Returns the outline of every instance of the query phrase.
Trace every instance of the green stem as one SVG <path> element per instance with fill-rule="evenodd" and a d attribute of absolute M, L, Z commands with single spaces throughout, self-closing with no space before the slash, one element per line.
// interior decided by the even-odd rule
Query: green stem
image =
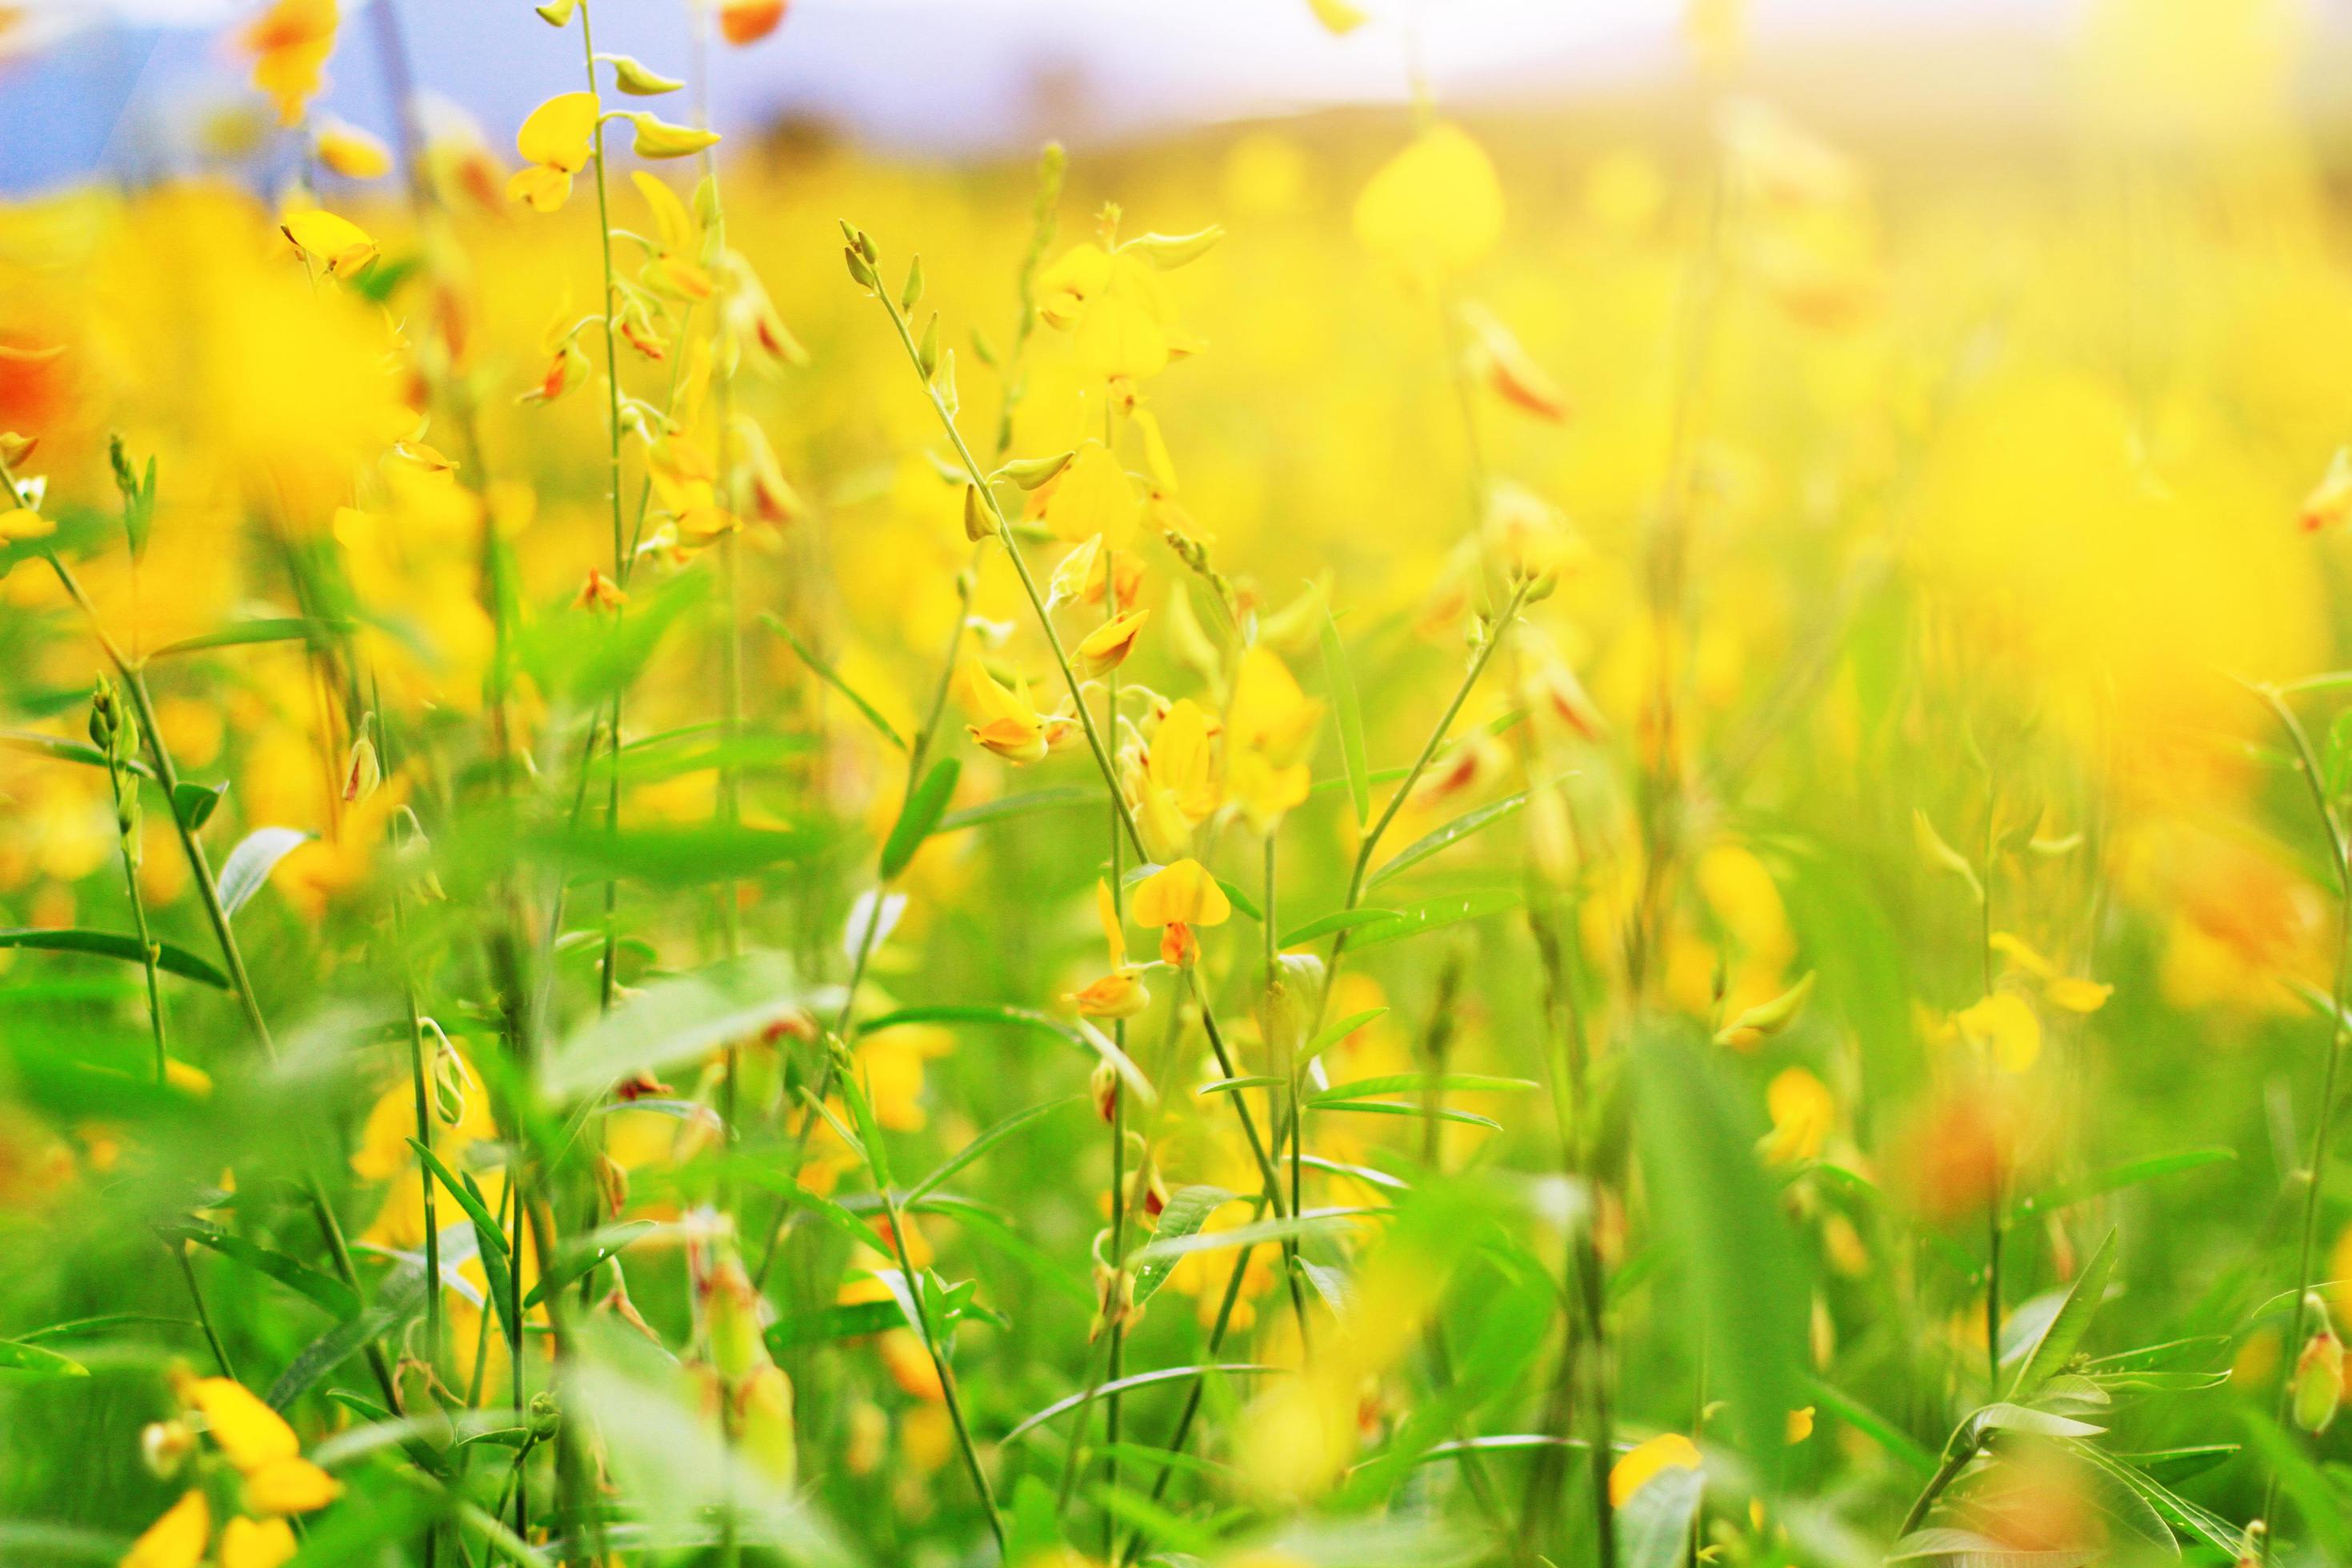
<path fill-rule="evenodd" d="M 173 804 L 170 816 L 249 1033 L 267 1061 L 276 1064 L 277 1051 L 203 844 Z M 168 804 L 176 802 L 179 778 L 170 750 L 163 740 L 140 667 L 128 659 L 104 626 L 75 574 L 61 557 L 52 552 L 46 557 L 59 582 L 84 616 L 133 704 L 155 777 Z M 343 1232 L 318 1173 L 305 1163 L 305 1192 L 339 1279 L 357 1291 L 360 1283 Z M 373 1338 L 366 1344 L 367 1359 L 389 1409 L 400 1410 L 396 1382 L 380 1342 Z M 5 463 L 0 463 L 0 481 L 13 496 L 17 483 Z"/>
<path fill-rule="evenodd" d="M 2252 688 L 2287 732 L 2327 840 L 2339 896 L 2339 931 L 2328 1041 L 2310 1160 L 2302 1173 L 2303 1193 L 2295 1279 L 2295 1304 L 2286 1352 L 2289 1365 L 2300 1352 L 2307 1329 L 2321 1209 L 2320 1173 L 2326 1169 L 2347 1034 L 2347 984 L 2352 984 L 2352 861 L 2347 861 L 2347 832 L 2327 795 L 2316 752 L 2303 725 L 2275 689 L 2266 686 Z M 2275 1518 L 2279 1477 L 2274 1465 L 2266 1476 L 2262 1517 L 2270 1527 L 2263 1534 L 2262 1555 L 2266 1563 L 2276 1533 Z M 2293 1379 L 2283 1377 L 2277 1401 L 2277 1422 L 2284 1427 L 2292 1404 Z"/>

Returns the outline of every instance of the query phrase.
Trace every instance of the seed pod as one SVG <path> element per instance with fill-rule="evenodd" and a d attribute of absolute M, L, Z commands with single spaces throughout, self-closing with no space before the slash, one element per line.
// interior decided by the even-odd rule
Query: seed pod
<path fill-rule="evenodd" d="M 939 315 L 934 311 L 926 326 L 918 347 L 918 360 L 922 374 L 927 378 L 932 375 L 938 367 L 940 357 L 939 336 Z"/>
<path fill-rule="evenodd" d="M 924 282 L 920 258 L 919 254 L 911 258 L 899 300 L 899 307 L 902 312 L 910 312 L 922 295 Z"/>
<path fill-rule="evenodd" d="M 845 247 L 844 254 L 850 275 L 858 285 L 870 290 L 876 289 L 876 279 L 870 266 L 854 246 Z"/>
<path fill-rule="evenodd" d="M 2343 1345 L 2323 1318 L 2321 1327 L 2306 1342 L 2298 1359 L 2293 1384 L 2293 1414 L 2296 1424 L 2309 1434 L 2321 1434 L 2332 1424 L 2342 1400 L 2345 1355 Z"/>
<path fill-rule="evenodd" d="M 964 488 L 962 515 L 963 530 L 969 541 L 977 543 L 992 537 L 995 531 L 992 521 L 982 504 L 978 487 L 967 484 Z"/>

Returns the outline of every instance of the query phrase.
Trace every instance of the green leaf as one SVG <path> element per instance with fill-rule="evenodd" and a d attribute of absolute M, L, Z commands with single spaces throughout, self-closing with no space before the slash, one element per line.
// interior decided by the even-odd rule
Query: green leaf
<path fill-rule="evenodd" d="M 1396 1093 L 1465 1092 L 1517 1092 L 1534 1090 L 1541 1086 L 1524 1079 L 1459 1073 L 1409 1073 L 1364 1079 L 1339 1083 L 1309 1097 L 1307 1104 L 1320 1106 L 1335 1101 Z"/>
<path fill-rule="evenodd" d="M 1285 949 L 1293 948 L 1333 932 L 1382 922 L 1399 918 L 1402 911 L 1385 908 L 1357 908 L 1338 910 L 1308 921 L 1279 936 L 1278 945 Z"/>
<path fill-rule="evenodd" d="M 1351 949 L 1359 952 L 1413 938 L 1448 926 L 1500 913 L 1519 907 L 1524 895 L 1517 889 L 1486 889 L 1433 899 L 1400 910 L 1392 921 L 1370 927 L 1350 939 Z"/>
<path fill-rule="evenodd" d="M 1349 788 L 1359 827 L 1368 825 L 1370 819 L 1370 784 L 1360 699 L 1338 626 L 1327 603 L 1320 630 L 1321 646 L 1327 680 L 1338 725 Z"/>
<path fill-rule="evenodd" d="M 1046 1115 L 1087 1101 L 1087 1095 L 1074 1095 L 1055 1100 L 1020 1110 L 987 1129 L 909 1189 L 904 1201 L 909 1206 L 942 1184 L 950 1176 L 971 1163 L 998 1144 Z"/>
<path fill-rule="evenodd" d="M 183 781 L 173 790 L 172 804 L 177 819 L 191 832 L 199 831 L 213 816 L 230 787 L 226 781 L 214 786 Z"/>
<path fill-rule="evenodd" d="M 1234 1374 L 1265 1374 L 1281 1373 L 1290 1369 L 1267 1364 L 1237 1363 L 1192 1364 L 1164 1368 L 1104 1382 L 1050 1404 L 1018 1424 L 998 1441 L 1007 1447 L 1053 1418 L 1116 1392 L 1120 1394 L 1162 1383 L 1215 1373 Z"/>
<path fill-rule="evenodd" d="M 948 833 L 1035 812 L 1101 805 L 1103 790 L 1076 785 L 1055 785 L 1004 796 L 943 815 L 933 832 Z"/>
<path fill-rule="evenodd" d="M 259 1246 L 241 1237 L 208 1226 L 187 1224 L 158 1226 L 158 1233 L 172 1242 L 194 1242 L 276 1280 L 310 1300 L 341 1321 L 358 1314 L 361 1303 L 357 1293 L 341 1279 L 326 1275 L 284 1254 Z"/>
<path fill-rule="evenodd" d="M 1390 1010 L 1384 1005 L 1364 1010 L 1343 1018 L 1323 1028 L 1307 1044 L 1301 1052 L 1301 1060 L 1310 1060 Z"/>
<path fill-rule="evenodd" d="M 2048 1411 L 1998 1401 L 1975 1412 L 1969 1420 L 1981 1431 L 1993 1430 L 2016 1432 L 2041 1437 L 2086 1437 L 2103 1434 L 2105 1428 Z"/>
<path fill-rule="evenodd" d="M 1420 1105 L 1388 1101 L 1318 1099 L 1307 1102 L 1307 1109 L 1324 1112 L 1379 1114 L 1439 1121 L 1480 1127 L 1496 1131 L 1505 1131 L 1503 1124 L 1493 1119 L 1451 1107 L 1426 1107 Z"/>
<path fill-rule="evenodd" d="M 665 1068 L 698 1058 L 733 1040 L 750 1037 L 799 1011 L 805 996 L 792 965 L 778 954 L 751 953 L 685 976 L 658 982 L 577 1028 L 556 1047 L 542 1072 L 542 1088 L 557 1100 L 602 1092 L 607 1086 L 642 1072 L 658 1074 Z"/>
<path fill-rule="evenodd" d="M 425 1272 L 420 1266 L 404 1266 L 378 1287 L 373 1304 L 359 1315 L 336 1325 L 299 1352 L 268 1391 L 268 1402 L 281 1412 L 311 1385 L 370 1342 L 393 1332 L 422 1308 L 426 1294 Z"/>
<path fill-rule="evenodd" d="M 86 742 L 34 731 L 8 730 L 0 731 L 0 746 L 102 769 L 110 765 L 106 754 Z M 133 757 L 123 764 L 142 779 L 152 781 L 154 775 L 147 763 Z"/>
<path fill-rule="evenodd" d="M 1688 1548 L 1692 1527 L 1705 1483 L 1702 1469 L 1670 1466 L 1643 1483 L 1615 1512 L 1618 1568 L 1677 1568 Z"/>
<path fill-rule="evenodd" d="M 2235 1560 L 2242 1532 L 2225 1520 L 2199 1505 L 2181 1498 L 2146 1473 L 2123 1463 L 2094 1443 L 2070 1441 L 2064 1445 L 2068 1452 L 2092 1465 L 2148 1502 L 2165 1520 L 2219 1551 L 2225 1560 Z"/>
<path fill-rule="evenodd" d="M 1519 811 L 1526 804 L 1528 796 L 1523 792 L 1470 811 L 1414 841 L 1385 862 L 1367 881 L 1367 891 Z"/>
<path fill-rule="evenodd" d="M 1216 1080 L 1202 1086 L 1194 1092 L 1200 1096 L 1233 1092 L 1259 1088 L 1288 1087 L 1289 1079 L 1282 1075 L 1252 1075 Z"/>
<path fill-rule="evenodd" d="M 1937 1467 L 1937 1456 L 1885 1417 L 1859 1400 L 1822 1380 L 1816 1378 L 1808 1381 L 1808 1390 L 1814 1403 L 1825 1413 L 1849 1425 L 1874 1441 L 1886 1453 L 1924 1479 L 1932 1475 Z"/>
<path fill-rule="evenodd" d="M 233 918 L 266 883 L 278 865 L 290 853 L 315 836 L 286 826 L 262 826 L 252 831 L 234 847 L 218 872 L 218 895 L 226 914 Z"/>
<path fill-rule="evenodd" d="M 532 851 L 561 866 L 571 879 L 588 881 L 631 880 L 658 889 L 677 890 L 742 879 L 781 865 L 801 864 L 816 857 L 833 842 L 832 834 L 814 828 L 774 829 L 719 823 L 680 826 L 627 827 L 616 832 L 605 826 L 586 824 L 537 833 L 529 843 Z"/>
<path fill-rule="evenodd" d="M 1263 925 L 1265 918 L 1264 913 L 1246 890 L 1225 878 L 1216 878 L 1217 884 L 1225 893 L 1235 910 Z"/>
<path fill-rule="evenodd" d="M 1199 1234 L 1216 1209 L 1235 1198 L 1228 1190 L 1207 1184 L 1192 1184 L 1180 1187 L 1171 1194 L 1160 1215 L 1154 1241 L 1174 1241 Z M 1177 1258 L 1165 1257 L 1148 1259 L 1136 1270 L 1133 1288 L 1135 1304 L 1140 1308 L 1165 1284 L 1176 1267 Z"/>
<path fill-rule="evenodd" d="M 482 1265 L 499 1321 L 510 1333 L 520 1320 L 513 1300 L 515 1282 L 508 1241 L 476 1184 L 470 1178 L 459 1179 L 426 1144 L 412 1137 L 408 1141 L 426 1167 L 459 1204 L 471 1220 Z"/>
<path fill-rule="evenodd" d="M 2128 1162 L 2071 1182 L 2063 1183 L 2018 1200 L 2011 1209 L 2011 1220 L 2021 1220 L 2091 1198 L 2169 1175 L 2237 1160 L 2236 1151 L 2224 1147 L 2209 1147 Z"/>
<path fill-rule="evenodd" d="M 551 1289 L 560 1290 L 604 1264 L 655 1226 L 652 1220 L 636 1220 L 604 1227 L 563 1247 L 555 1268 L 542 1275 L 522 1300 L 525 1310 L 538 1305 Z"/>
<path fill-rule="evenodd" d="M 977 1004 L 948 1004 L 906 1006 L 856 1024 L 853 1032 L 861 1037 L 900 1025 L 929 1023 L 988 1025 L 1011 1027 L 1053 1036 L 1065 1043 L 1091 1050 L 1083 1037 L 1067 1024 L 1042 1012 L 1008 1005 Z"/>
<path fill-rule="evenodd" d="M 1992 1538 L 1964 1530 L 1941 1528 L 1916 1531 L 1895 1543 L 1884 1562 L 1891 1568 L 1898 1564 L 1914 1564 L 1920 1568 L 2086 1568 L 2099 1554 L 2088 1549 L 2030 1549 L 2009 1545 Z"/>
<path fill-rule="evenodd" d="M 763 1337 L 770 1352 L 780 1354 L 797 1346 L 878 1334 L 904 1324 L 903 1309 L 896 1300 L 844 1305 L 782 1318 L 767 1329 Z"/>
<path fill-rule="evenodd" d="M 908 750 L 907 742 L 877 708 L 847 684 L 834 669 L 801 641 L 782 619 L 772 613 L 762 613 L 761 619 L 787 642 L 793 651 L 813 672 L 848 700 L 878 732 L 902 752 Z"/>
<path fill-rule="evenodd" d="M 133 935 L 77 928 L 57 929 L 0 928 L 0 948 L 21 948 L 104 956 L 144 965 L 147 952 Z M 225 990 L 230 985 L 226 975 L 210 963 L 174 943 L 161 942 L 154 944 L 158 969 Z"/>
<path fill-rule="evenodd" d="M 2227 1443 L 2192 1446 L 2118 1455 L 2117 1458 L 2161 1482 L 2188 1479 L 2227 1462 L 2242 1452 L 2242 1445 Z"/>
<path fill-rule="evenodd" d="M 88 1368 L 67 1356 L 19 1340 L 0 1340 L 0 1371 L 22 1373 L 37 1376 L 85 1378 L 89 1375 Z"/>
<path fill-rule="evenodd" d="M 1629 1052 L 1642 1173 L 1648 1181 L 1662 1237 L 1674 1247 L 1685 1281 L 1679 1317 L 1706 1344 L 1711 1386 L 1719 1386 L 1729 1405 L 1728 1429 L 1767 1488 L 1775 1489 L 1787 1460 L 1786 1416 L 1803 1403 L 1810 1291 L 1773 1184 L 1757 1162 L 1758 1129 L 1742 1110 L 1749 1102 L 1725 1083 L 1719 1052 L 1703 1053 L 1685 1033 L 1659 1030 L 1633 1042 Z"/>
<path fill-rule="evenodd" d="M 151 661 L 215 648 L 278 642 L 302 641 L 315 647 L 325 647 L 337 637 L 352 631 L 352 623 L 298 617 L 281 617 L 241 622 L 214 632 L 175 641 L 152 651 L 146 658 Z"/>
<path fill-rule="evenodd" d="M 887 883 L 903 871 L 924 842 L 936 828 L 955 789 L 961 767 L 958 759 L 950 755 L 935 762 L 914 790 L 909 793 L 882 849 L 879 864 L 880 879 Z"/>
<path fill-rule="evenodd" d="M 2064 1366 L 2074 1352 L 2102 1301 L 2115 1267 L 2117 1233 L 2111 1229 L 2075 1280 L 2061 1307 L 2032 1345 L 2007 1393 L 2011 1401 L 2026 1400 Z"/>
<path fill-rule="evenodd" d="M 1224 1230 L 1178 1237 L 1160 1237 L 1138 1249 L 1131 1257 L 1143 1265 L 1199 1253 L 1323 1234 L 1348 1228 L 1359 1217 L 1387 1212 L 1379 1208 L 1345 1207 L 1311 1210 L 1293 1217 L 1262 1221 Z"/>
<path fill-rule="evenodd" d="M 788 1205 L 814 1215 L 853 1248 L 881 1247 L 877 1233 L 838 1201 L 805 1189 L 793 1177 L 761 1164 L 746 1163 L 740 1167 L 743 1175 L 783 1199 Z"/>

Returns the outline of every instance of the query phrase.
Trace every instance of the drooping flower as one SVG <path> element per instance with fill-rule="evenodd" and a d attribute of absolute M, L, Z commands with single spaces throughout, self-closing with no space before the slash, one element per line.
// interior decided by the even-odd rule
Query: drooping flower
<path fill-rule="evenodd" d="M 320 264 L 330 277 L 343 278 L 358 271 L 375 257 L 378 250 L 372 237 L 356 225 L 330 211 L 313 208 L 288 213 L 279 225 L 285 237 L 310 259 Z"/>
<path fill-rule="evenodd" d="M 380 138 L 357 126 L 331 116 L 320 118 L 313 135 L 313 149 L 320 163 L 333 173 L 353 180 L 379 179 L 391 169 L 391 151 Z"/>
<path fill-rule="evenodd" d="M 238 41 L 254 58 L 254 84 L 275 102 L 281 125 L 292 127 L 301 120 L 306 104 L 322 86 L 324 63 L 333 49 L 339 19 L 337 0 L 279 0 L 245 28 Z"/>
<path fill-rule="evenodd" d="M 1131 610 L 1112 617 L 1080 641 L 1073 651 L 1073 660 L 1087 676 L 1100 676 L 1120 666 L 1131 653 L 1143 625 L 1150 613 L 1147 610 Z"/>
<path fill-rule="evenodd" d="M 784 18 L 787 8 L 786 0 L 721 0 L 718 7 L 720 34 L 728 43 L 740 47 L 751 44 L 774 31 Z"/>

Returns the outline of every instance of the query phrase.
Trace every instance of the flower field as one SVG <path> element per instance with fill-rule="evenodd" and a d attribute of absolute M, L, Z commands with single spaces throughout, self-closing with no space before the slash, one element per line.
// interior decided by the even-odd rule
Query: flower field
<path fill-rule="evenodd" d="M 2352 279 L 2339 147 L 2292 89 L 2323 55 L 2280 4 L 2086 5 L 2060 122 L 2027 134 L 1880 136 L 1752 68 L 1736 5 L 1695 3 L 1674 88 L 1653 101 L 1495 109 L 1423 88 L 1401 23 L 1336 0 L 1293 6 L 1351 46 L 1389 28 L 1411 101 L 942 163 L 888 156 L 806 122 L 709 127 L 712 58 L 793 44 L 782 0 L 687 0 L 658 57 L 599 50 L 609 0 L 546 0 L 532 38 L 576 83 L 507 124 L 401 86 L 400 1 L 273 0 L 220 39 L 245 110 L 189 125 L 178 172 L 11 197 L 0 219 L 0 1562 L 160 1568 L 705 1564 L 2057 1568 L 2352 1562 L 2343 1318 L 2352 1322 L 2352 1162 L 2336 1140 L 2352 1010 Z M 325 80 L 384 67 L 396 114 L 363 127 L 321 107 Z"/>

